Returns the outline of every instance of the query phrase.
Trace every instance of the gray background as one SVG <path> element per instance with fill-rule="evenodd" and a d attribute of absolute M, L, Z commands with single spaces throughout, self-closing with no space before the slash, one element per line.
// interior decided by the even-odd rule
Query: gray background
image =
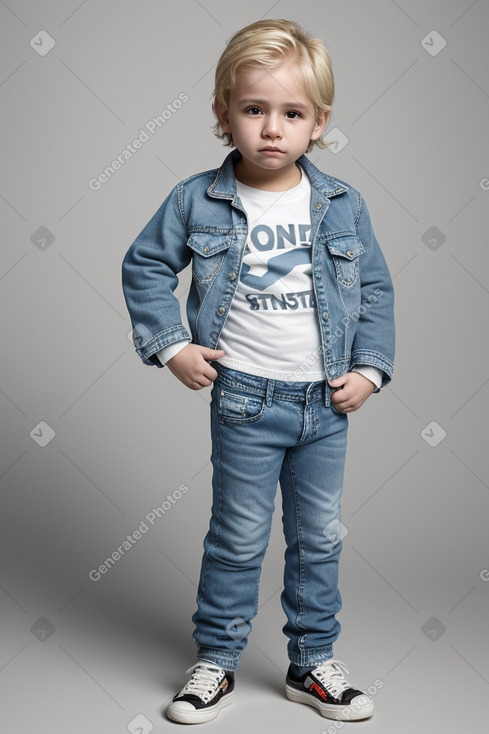
<path fill-rule="evenodd" d="M 369 0 L 229 3 L 221 0 L 40 2 L 0 2 L 2 146 L 0 205 L 3 226 L 0 289 L 2 320 L 0 502 L 1 589 L 0 728 L 6 732 L 160 732 L 176 727 L 161 712 L 195 660 L 191 618 L 210 503 L 208 391 L 190 392 L 167 371 L 143 366 L 128 338 L 130 326 L 121 291 L 120 264 L 127 249 L 179 178 L 219 165 L 228 151 L 212 134 L 210 105 L 214 67 L 227 40 L 239 28 L 264 16 L 294 19 L 324 39 L 332 54 L 337 90 L 329 131 L 338 127 L 350 142 L 337 152 L 314 150 L 310 159 L 323 170 L 346 180 L 364 194 L 396 288 L 397 350 L 394 381 L 350 417 L 350 435 L 343 507 L 345 533 L 341 568 L 342 632 L 334 656 L 346 662 L 353 684 L 367 688 L 379 681 L 374 718 L 345 728 L 376 732 L 483 731 L 489 690 L 488 582 L 487 347 L 487 213 L 489 205 L 487 28 L 489 12 L 487 0 Z M 284 545 L 278 507 L 261 583 L 260 608 L 239 673 L 236 702 L 206 729 L 210 731 L 335 732 L 313 709 L 286 701 L 283 691 L 287 661 L 280 596 Z M 147 124 L 183 92 L 189 98 L 98 191 L 88 186 Z M 97 583 L 88 577 L 181 483 L 189 489 Z M 183 304 L 189 283 L 185 272 L 178 291 Z M 46 30 L 56 43 L 43 57 L 47 44 Z"/>

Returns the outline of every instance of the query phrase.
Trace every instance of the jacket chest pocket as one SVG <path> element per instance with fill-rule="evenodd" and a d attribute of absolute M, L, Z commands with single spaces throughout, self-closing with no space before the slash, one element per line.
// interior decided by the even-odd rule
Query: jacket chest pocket
<path fill-rule="evenodd" d="M 347 287 L 351 286 L 357 281 L 359 271 L 360 257 L 365 251 L 361 241 L 355 236 L 351 236 L 341 237 L 326 241 L 326 245 L 332 258 L 335 268 L 338 282 Z"/>
<path fill-rule="evenodd" d="M 194 233 L 190 237 L 186 244 L 193 250 L 193 274 L 195 279 L 199 284 L 206 285 L 210 285 L 215 278 L 219 270 L 223 260 L 232 242 L 232 236 L 228 234 L 227 235 L 206 233 Z"/>

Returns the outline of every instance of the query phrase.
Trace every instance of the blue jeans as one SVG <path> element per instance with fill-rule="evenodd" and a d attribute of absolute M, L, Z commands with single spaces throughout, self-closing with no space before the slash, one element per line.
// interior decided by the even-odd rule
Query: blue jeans
<path fill-rule="evenodd" d="M 337 412 L 329 403 L 330 388 L 327 382 L 285 382 L 254 376 L 227 368 L 214 362 L 219 375 L 212 387 L 211 416 L 213 491 L 212 514 L 206 536 L 197 599 L 198 608 L 192 618 L 196 626 L 194 633 L 198 658 L 212 661 L 225 669 L 234 670 L 239 666 L 241 654 L 247 643 L 252 621 L 257 612 L 260 571 L 269 540 L 277 484 L 281 486 L 284 534 L 286 543 L 284 581 L 281 603 L 287 619 L 283 631 L 288 638 L 288 655 L 291 662 L 302 666 L 315 665 L 333 656 L 332 645 L 342 628 L 334 615 L 341 609 L 341 597 L 338 587 L 338 566 L 341 547 L 340 501 L 342 492 L 348 423 L 348 415 Z"/>

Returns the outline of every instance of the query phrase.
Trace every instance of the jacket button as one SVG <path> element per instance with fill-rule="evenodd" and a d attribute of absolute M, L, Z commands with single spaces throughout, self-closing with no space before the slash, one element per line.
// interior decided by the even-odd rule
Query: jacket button
<path fill-rule="evenodd" d="M 317 209 L 321 209 L 322 208 L 322 204 L 321 202 L 317 202 L 316 207 Z"/>
<path fill-rule="evenodd" d="M 325 311 L 322 313 L 322 317 L 324 321 L 328 321 L 329 315 L 327 311 Z"/>
<path fill-rule="evenodd" d="M 209 246 L 205 246 L 203 251 L 204 251 L 205 254 L 207 254 L 211 251 L 210 250 Z"/>
<path fill-rule="evenodd" d="M 233 272 L 229 273 L 229 276 L 228 276 L 231 281 L 234 281 L 236 277 L 236 274 Z"/>
<path fill-rule="evenodd" d="M 222 306 L 220 306 L 217 310 L 217 311 L 219 315 L 223 315 L 225 312 L 225 308 Z"/>
<path fill-rule="evenodd" d="M 354 255 L 354 253 L 350 250 L 349 249 L 346 253 L 349 258 L 352 258 Z"/>

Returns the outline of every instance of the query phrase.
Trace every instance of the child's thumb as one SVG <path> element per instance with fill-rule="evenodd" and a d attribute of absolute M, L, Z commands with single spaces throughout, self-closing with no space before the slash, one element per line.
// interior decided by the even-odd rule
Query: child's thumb
<path fill-rule="evenodd" d="M 341 376 L 337 378 L 332 379 L 328 379 L 328 384 L 332 387 L 337 387 L 342 385 L 343 384 Z"/>
<path fill-rule="evenodd" d="M 203 354 L 203 355 L 206 360 L 217 360 L 222 358 L 226 353 L 221 349 L 217 349 L 206 348 Z"/>

